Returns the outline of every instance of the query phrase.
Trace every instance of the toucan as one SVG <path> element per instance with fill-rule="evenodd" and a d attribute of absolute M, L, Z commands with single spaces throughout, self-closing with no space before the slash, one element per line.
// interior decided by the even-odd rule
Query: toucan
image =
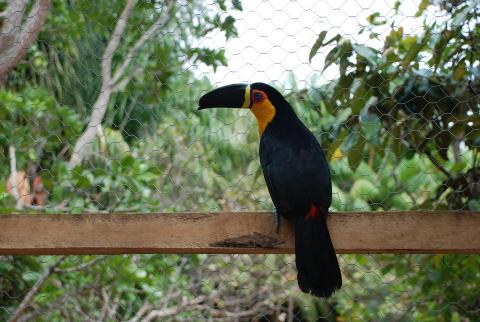
<path fill-rule="evenodd" d="M 318 297 L 330 297 L 342 284 L 341 272 L 328 230 L 326 220 L 332 197 L 332 188 L 330 171 L 323 150 L 312 132 L 303 124 L 285 98 L 274 88 L 267 84 L 258 82 L 250 84 L 232 84 L 215 89 L 202 96 L 199 101 L 199 110 L 210 108 L 236 108 L 249 109 L 257 119 L 260 138 L 259 153 L 265 181 L 275 208 L 275 224 L 278 230 L 281 215 L 295 226 L 295 248 L 298 286 L 303 292 L 312 294 Z"/>

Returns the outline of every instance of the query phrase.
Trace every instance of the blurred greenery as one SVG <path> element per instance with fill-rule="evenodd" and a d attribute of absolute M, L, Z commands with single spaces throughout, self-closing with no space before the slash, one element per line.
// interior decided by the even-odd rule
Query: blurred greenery
<path fill-rule="evenodd" d="M 89 3 L 54 0 L 42 32 L 22 62 L 12 71 L 0 93 L 0 167 L 0 208 L 5 214 L 15 209 L 15 201 L 4 186 L 10 173 L 7 153 L 9 145 L 15 146 L 17 167 L 26 172 L 31 180 L 40 175 L 47 195 L 46 204 L 29 208 L 24 211 L 77 213 L 84 212 L 216 211 L 269 210 L 273 208 L 259 168 L 257 127 L 249 114 L 220 110 L 196 114 L 197 99 L 213 85 L 196 75 L 192 68 L 200 63 L 216 67 L 227 64 L 224 49 L 200 47 L 202 37 L 212 32 L 221 32 L 228 38 L 237 36 L 232 10 L 243 10 L 239 1 L 216 0 L 211 6 L 196 0 L 187 5 L 177 4 L 167 27 L 135 57 L 135 65 L 145 69 L 122 91 L 112 95 L 104 121 L 104 142 L 96 140 L 84 163 L 70 170 L 67 165 L 73 145 L 85 127 L 99 91 L 101 57 L 124 1 Z M 311 50 L 310 58 L 327 49 L 324 68 L 338 68 L 338 78 L 328 83 L 299 89 L 292 78 L 285 87 L 294 89 L 284 94 L 327 151 L 333 176 L 333 211 L 416 210 L 448 209 L 480 211 L 480 167 L 478 157 L 480 138 L 480 54 L 476 46 L 480 42 L 479 6 L 476 1 L 420 1 L 415 15 L 424 20 L 420 31 L 406 35 L 401 25 L 384 21 L 382 13 L 372 13 L 365 28 L 358 32 L 383 43 L 377 48 L 353 41 L 353 37 L 321 31 Z M 480 290 L 480 256 L 428 255 L 341 255 L 345 285 L 331 300 L 321 301 L 298 292 L 292 256 L 137 255 L 133 256 L 0 257 L 0 320 L 7 320 L 31 288 L 55 261 L 60 261 L 21 316 L 22 320 L 139 320 L 156 308 L 159 320 L 256 320 L 266 319 L 282 321 L 285 312 L 294 312 L 296 320 L 379 321 L 478 321 Z M 145 0 L 136 7 L 113 65 L 118 64 L 132 43 L 150 26 L 163 2 Z M 427 20 L 428 10 L 435 10 L 441 19 Z M 380 37 L 381 28 L 391 30 L 385 40 Z M 398 0 L 393 9 L 398 11 L 402 3 Z"/>

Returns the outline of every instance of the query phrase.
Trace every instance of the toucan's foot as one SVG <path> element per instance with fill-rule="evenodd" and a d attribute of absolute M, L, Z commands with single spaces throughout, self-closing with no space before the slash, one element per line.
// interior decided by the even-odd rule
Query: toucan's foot
<path fill-rule="evenodd" d="M 278 234 L 280 227 L 280 214 L 278 210 L 276 209 L 275 208 L 274 215 L 274 220 L 275 232 Z"/>

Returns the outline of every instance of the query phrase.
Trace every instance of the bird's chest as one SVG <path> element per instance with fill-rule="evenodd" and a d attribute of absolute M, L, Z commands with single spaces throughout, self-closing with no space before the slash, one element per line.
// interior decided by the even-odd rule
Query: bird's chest
<path fill-rule="evenodd" d="M 292 132 L 290 136 L 268 132 L 268 127 L 260 142 L 259 152 L 261 165 L 264 167 L 271 164 L 283 164 L 293 170 L 297 166 L 299 166 L 298 162 L 307 156 L 315 153 L 314 148 L 304 136 L 299 133 Z"/>

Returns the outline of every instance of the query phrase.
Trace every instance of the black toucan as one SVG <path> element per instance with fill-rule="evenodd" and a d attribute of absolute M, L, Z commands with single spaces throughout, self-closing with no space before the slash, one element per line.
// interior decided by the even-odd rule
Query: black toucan
<path fill-rule="evenodd" d="M 218 88 L 207 93 L 199 100 L 199 109 L 222 107 L 249 109 L 257 117 L 260 137 L 260 161 L 271 198 L 276 208 L 275 215 L 277 229 L 279 224 L 280 215 L 291 221 L 295 226 L 295 242 L 296 264 L 298 272 L 298 283 L 301 290 L 319 297 L 330 297 L 335 290 L 340 288 L 342 283 L 341 273 L 326 223 L 326 216 L 332 200 L 332 189 L 329 167 L 323 152 L 315 137 L 296 115 L 291 106 L 277 90 L 265 83 L 254 83 L 252 84 L 234 84 Z"/>

